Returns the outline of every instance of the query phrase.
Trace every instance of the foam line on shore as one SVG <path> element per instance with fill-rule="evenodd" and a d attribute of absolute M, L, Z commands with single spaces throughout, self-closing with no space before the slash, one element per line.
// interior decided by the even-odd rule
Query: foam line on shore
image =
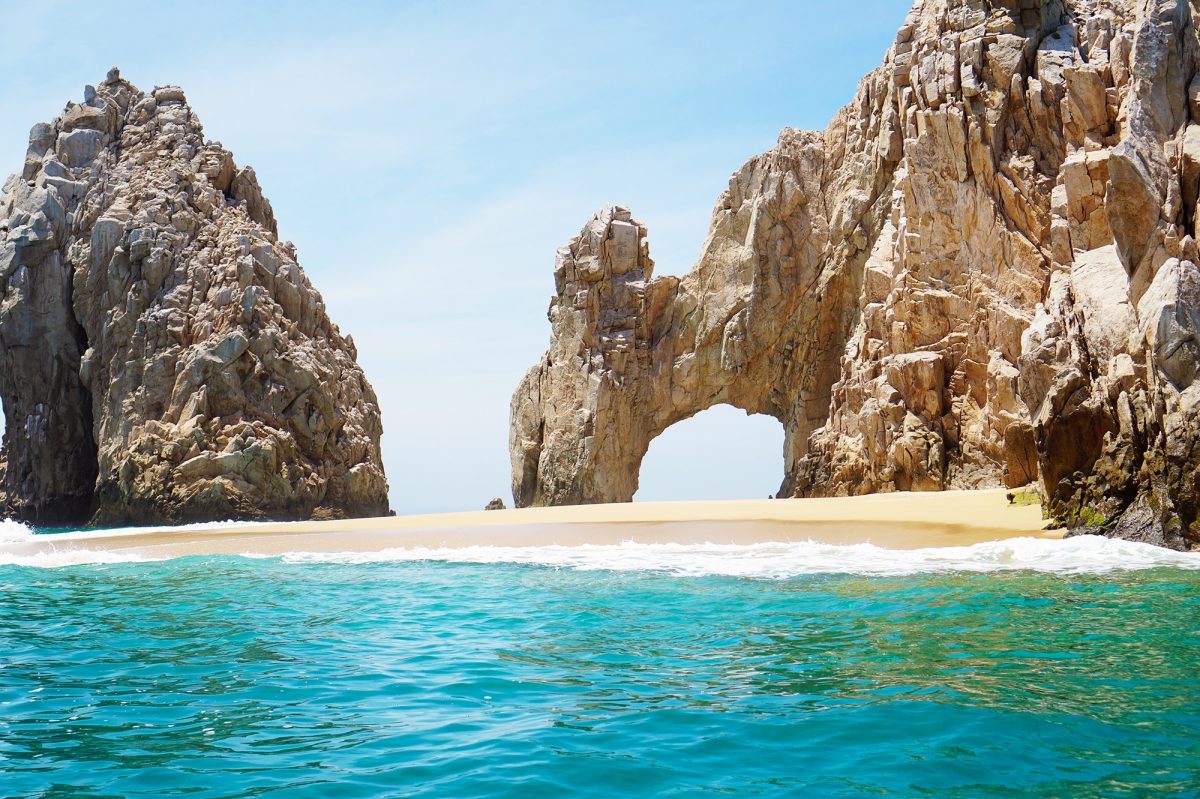
<path fill-rule="evenodd" d="M 820 574 L 858 574 L 868 576 L 901 576 L 928 573 L 981 573 L 1024 570 L 1058 574 L 1099 574 L 1155 568 L 1200 569 L 1200 553 L 1182 553 L 1144 544 L 1092 536 L 1063 539 L 1012 538 L 963 546 L 891 549 L 869 544 L 831 544 L 813 541 L 771 542 L 752 544 L 649 544 L 632 542 L 591 545 L 416 547 L 350 552 L 241 553 L 241 557 L 260 559 L 278 558 L 286 563 L 356 565 L 429 562 L 490 565 L 505 564 L 589 571 L 640 571 L 692 577 L 715 576 L 767 579 L 779 579 Z M 176 557 L 153 558 L 133 552 L 66 548 L 18 554 L 0 552 L 0 565 L 51 567 L 165 560 Z"/>
<path fill-rule="evenodd" d="M 1093 536 L 1081 536 L 1059 540 L 1016 538 L 962 546 L 909 549 L 889 549 L 869 544 L 836 545 L 817 542 L 774 542 L 746 545 L 708 544 L 697 545 L 624 543 L 617 545 L 585 545 L 575 546 L 418 548 L 346 553 L 285 553 L 282 557 L 285 562 L 353 564 L 424 561 L 489 564 L 517 564 L 584 570 L 663 572 L 683 576 L 723 576 L 778 579 L 810 574 L 843 573 L 884 576 L 954 572 L 987 572 L 1025 570 L 1063 574 L 1102 573 L 1164 567 L 1200 570 L 1200 554 L 1170 551 L 1152 545 Z"/>

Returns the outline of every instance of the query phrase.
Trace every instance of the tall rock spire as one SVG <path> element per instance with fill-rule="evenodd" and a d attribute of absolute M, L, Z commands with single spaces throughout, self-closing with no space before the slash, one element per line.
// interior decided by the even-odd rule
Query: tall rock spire
<path fill-rule="evenodd" d="M 23 170 L 6 181 L 0 203 L 0 389 L 6 420 L 0 488 L 5 513 L 40 524 L 151 523 L 230 518 L 278 519 L 387 513 L 387 487 L 380 456 L 381 421 L 376 397 L 356 361 L 355 344 L 330 321 L 320 296 L 298 265 L 293 245 L 278 240 L 275 216 L 250 167 L 239 167 L 220 143 L 208 142 L 180 87 L 164 86 L 144 93 L 112 69 L 101 86 L 86 88 L 84 103 L 70 103 L 54 122 L 33 127 Z"/>

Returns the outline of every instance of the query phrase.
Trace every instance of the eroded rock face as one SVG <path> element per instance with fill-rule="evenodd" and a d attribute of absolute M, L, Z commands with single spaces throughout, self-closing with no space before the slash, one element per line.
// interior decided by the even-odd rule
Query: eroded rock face
<path fill-rule="evenodd" d="M 300 270 L 292 244 L 279 241 L 273 212 L 249 167 L 238 168 L 221 144 L 204 141 L 201 125 L 177 86 L 141 92 L 115 71 L 80 104 L 71 103 L 57 121 L 33 127 L 23 172 L 8 179 L 0 203 L 0 388 L 7 425 L 0 488 L 5 513 L 39 524 L 153 523 L 211 519 L 381 515 L 387 512 L 387 487 L 380 457 L 381 422 L 376 397 L 356 362 L 355 344 L 330 322 L 319 294 Z"/>
<path fill-rule="evenodd" d="M 604 209 L 558 257 L 550 351 L 526 376 L 513 399 L 510 445 L 517 505 L 630 500 L 648 442 L 667 426 L 718 402 L 777 417 L 786 429 L 784 496 L 1022 485 L 1038 479 L 1051 517 L 1064 524 L 1178 546 L 1200 539 L 1196 518 L 1198 324 L 1196 248 L 1200 183 L 1196 3 L 1143 0 L 928 0 L 914 5 L 881 67 L 870 74 L 823 133 L 785 130 L 776 148 L 743 166 L 719 201 L 699 263 L 685 278 L 652 278 L 644 230 L 622 209 Z M 614 261 L 617 243 L 629 240 L 637 258 Z"/>

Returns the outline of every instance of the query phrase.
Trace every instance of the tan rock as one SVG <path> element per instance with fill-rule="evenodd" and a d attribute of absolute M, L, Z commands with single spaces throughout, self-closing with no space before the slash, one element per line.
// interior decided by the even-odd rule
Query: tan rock
<path fill-rule="evenodd" d="M 1198 232 L 1196 213 L 1198 205 L 1197 199 L 1200 194 L 1200 124 L 1191 124 L 1185 130 L 1180 149 L 1181 163 L 1181 181 L 1182 199 L 1185 211 L 1184 224 L 1194 234 Z"/>
<path fill-rule="evenodd" d="M 7 421 L 0 487 L 4 513 L 39 524 L 138 524 L 232 518 L 278 519 L 385 514 L 388 492 L 380 457 L 381 426 L 376 398 L 355 360 L 354 344 L 329 321 L 319 294 L 301 271 L 290 244 L 277 242 L 274 216 L 249 166 L 238 170 L 231 155 L 216 144 L 206 144 L 202 129 L 179 87 L 161 87 L 145 94 L 113 73 L 54 123 L 34 127 L 23 175 L 9 179 L 0 198 L 0 388 Z"/>
<path fill-rule="evenodd" d="M 1150 239 L 1158 224 L 1163 199 L 1153 186 L 1153 180 L 1136 149 L 1126 141 L 1111 151 L 1108 163 L 1109 178 L 1105 198 L 1105 205 L 1109 226 L 1115 238 L 1118 253 L 1128 272 L 1133 273 L 1141 263 L 1150 245 Z"/>
<path fill-rule="evenodd" d="M 510 444 L 517 505 L 629 500 L 636 488 L 639 464 L 651 440 L 669 425 L 719 402 L 780 419 L 786 434 L 783 496 L 1040 483 L 1049 514 L 1063 524 L 1177 546 L 1200 540 L 1196 332 L 1200 327 L 1194 217 L 1200 160 L 1193 132 L 1183 132 L 1189 101 L 1195 109 L 1195 29 L 1179 31 L 1175 4 L 1090 0 L 1031 0 L 1005 5 L 928 0 L 914 5 L 887 56 L 823 133 L 784 131 L 775 149 L 746 163 L 719 200 L 700 260 L 684 278 L 651 278 L 648 255 L 629 271 L 600 244 L 625 252 L 622 209 L 605 209 L 559 255 L 549 351 L 527 375 L 513 398 Z M 638 225 L 639 252 L 646 253 L 645 230 Z"/>

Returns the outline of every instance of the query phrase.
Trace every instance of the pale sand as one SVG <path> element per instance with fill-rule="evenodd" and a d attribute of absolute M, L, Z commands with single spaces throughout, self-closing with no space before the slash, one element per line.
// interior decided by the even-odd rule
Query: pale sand
<path fill-rule="evenodd" d="M 213 554 L 279 554 L 287 552 L 366 552 L 394 548 L 428 548 L 488 545 L 512 547 L 521 546 L 639 543 L 756 543 L 772 541 L 814 541 L 833 544 L 869 543 L 892 549 L 956 546 L 1014 537 L 1060 538 L 1061 531 L 1045 530 L 1039 505 L 1008 505 L 1004 489 L 884 494 L 844 498 L 634 503 L 435 514 L 325 522 L 303 522 L 131 530 L 90 531 L 40 536 L 31 541 L 0 543 L 0 554 L 26 555 L 84 549 L 151 558 Z"/>

